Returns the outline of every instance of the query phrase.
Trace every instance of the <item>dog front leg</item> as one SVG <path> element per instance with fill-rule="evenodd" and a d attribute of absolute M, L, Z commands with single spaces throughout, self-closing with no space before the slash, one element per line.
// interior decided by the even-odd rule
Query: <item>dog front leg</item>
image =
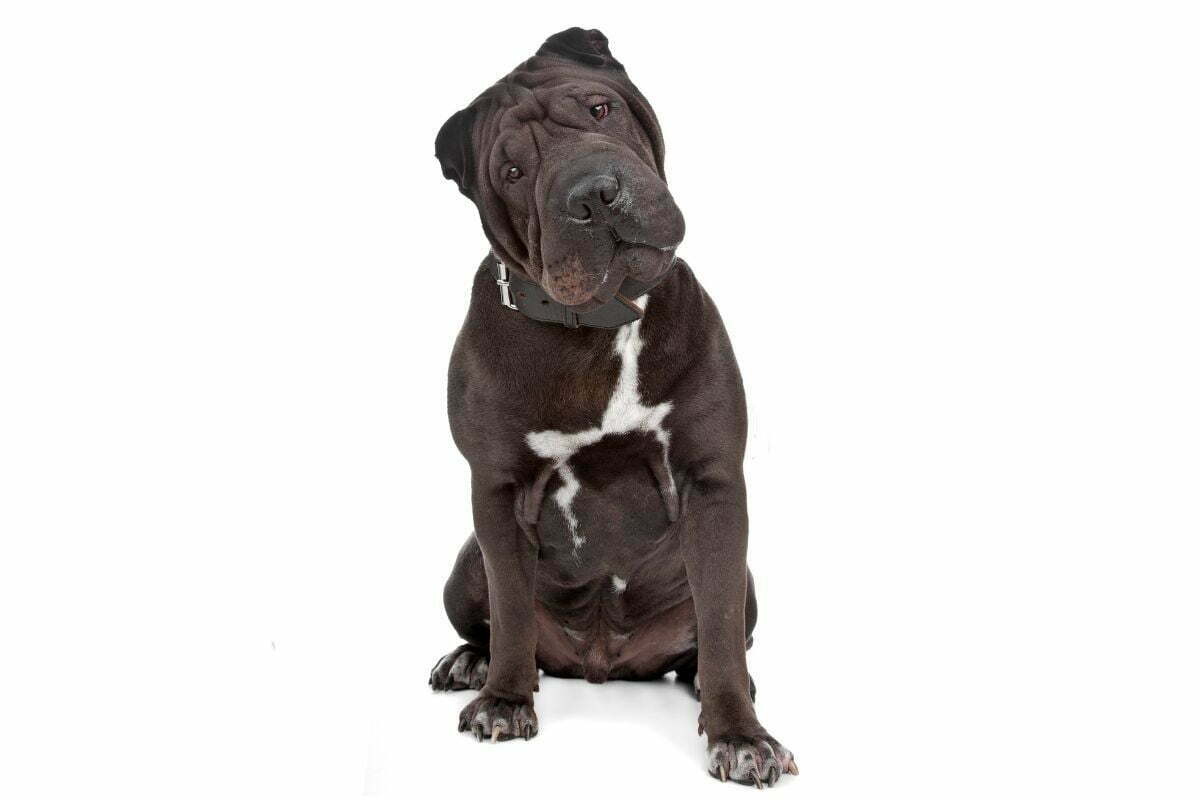
<path fill-rule="evenodd" d="M 537 733 L 537 719 L 533 707 L 533 693 L 537 684 L 536 651 L 537 632 L 534 609 L 534 587 L 538 548 L 518 523 L 516 513 L 516 487 L 510 482 L 472 474 L 472 502 L 476 537 L 481 549 L 488 586 L 490 618 L 490 663 L 486 682 L 480 694 L 463 709 L 460 715 L 459 730 L 471 730 L 478 739 L 505 740 L 516 738 L 528 739 Z"/>
<path fill-rule="evenodd" d="M 784 771 L 796 772 L 792 754 L 766 732 L 758 720 L 751 698 L 749 675 L 746 662 L 747 520 L 745 489 L 739 470 L 736 477 L 697 480 L 688 487 L 681 524 L 680 540 L 697 619 L 698 635 L 698 663 L 701 691 L 700 730 L 708 734 L 708 767 L 710 774 L 724 781 L 729 778 L 744 784 L 773 784 Z"/>

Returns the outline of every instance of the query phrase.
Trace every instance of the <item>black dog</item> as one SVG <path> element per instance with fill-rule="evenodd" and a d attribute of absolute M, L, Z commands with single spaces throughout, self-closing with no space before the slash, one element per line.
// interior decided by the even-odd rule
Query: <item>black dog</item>
<path fill-rule="evenodd" d="M 602 33 L 574 28 L 550 37 L 536 54 L 448 120 L 436 138 L 436 153 L 444 172 L 477 207 L 492 250 L 477 272 L 468 315 L 453 352 L 449 374 L 449 411 L 455 443 L 471 465 L 474 530 L 459 555 L 443 595 L 451 623 L 467 642 L 440 660 L 429 679 L 435 689 L 482 689 L 461 713 L 459 728 L 493 740 L 528 738 L 538 731 L 532 701 L 539 673 L 590 680 L 655 678 L 672 671 L 701 690 L 700 728 L 708 734 L 709 773 L 760 787 L 796 770 L 792 755 L 758 723 L 745 656 L 757 613 L 747 562 L 747 514 L 742 464 L 746 433 L 744 393 L 734 355 L 716 308 L 676 250 L 684 234 L 684 221 L 664 181 L 664 144 L 654 112 L 611 54 Z"/>

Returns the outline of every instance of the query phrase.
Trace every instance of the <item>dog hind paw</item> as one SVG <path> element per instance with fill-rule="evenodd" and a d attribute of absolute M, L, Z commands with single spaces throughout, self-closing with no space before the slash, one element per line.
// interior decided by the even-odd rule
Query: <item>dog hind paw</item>
<path fill-rule="evenodd" d="M 472 645 L 464 644 L 441 658 L 430 672 L 429 685 L 436 691 L 478 690 L 484 686 L 488 672 L 488 655 Z"/>

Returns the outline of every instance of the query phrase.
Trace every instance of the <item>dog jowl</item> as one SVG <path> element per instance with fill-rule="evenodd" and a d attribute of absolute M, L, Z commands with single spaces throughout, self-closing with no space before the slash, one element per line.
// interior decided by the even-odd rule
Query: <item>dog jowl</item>
<path fill-rule="evenodd" d="M 451 358 L 448 399 L 453 439 L 470 465 L 474 531 L 463 546 L 444 589 L 445 610 L 464 643 L 437 662 L 429 679 L 435 690 L 479 690 L 460 715 L 459 729 L 491 741 L 531 738 L 539 729 L 533 701 L 540 674 L 604 682 L 611 679 L 649 679 L 672 673 L 695 686 L 700 702 L 700 731 L 708 735 L 708 772 L 718 779 L 768 786 L 796 768 L 792 755 L 758 721 L 745 655 L 757 616 L 753 582 L 746 565 L 747 515 L 742 463 L 746 433 L 745 401 L 737 364 L 718 312 L 688 265 L 677 256 L 685 224 L 665 180 L 663 139 L 654 111 L 610 52 L 602 33 L 574 28 L 551 36 L 536 53 L 444 123 L 434 146 L 443 171 L 476 206 L 490 249 L 475 275 L 470 306 Z"/>

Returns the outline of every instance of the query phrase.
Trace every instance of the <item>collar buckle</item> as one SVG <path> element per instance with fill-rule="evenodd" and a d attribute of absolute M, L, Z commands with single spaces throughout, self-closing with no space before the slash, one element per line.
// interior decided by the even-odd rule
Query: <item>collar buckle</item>
<path fill-rule="evenodd" d="M 503 262 L 497 259 L 497 276 L 495 281 L 500 291 L 500 300 L 502 305 L 513 310 L 518 310 L 518 307 L 514 301 L 512 295 L 508 269 Z"/>

